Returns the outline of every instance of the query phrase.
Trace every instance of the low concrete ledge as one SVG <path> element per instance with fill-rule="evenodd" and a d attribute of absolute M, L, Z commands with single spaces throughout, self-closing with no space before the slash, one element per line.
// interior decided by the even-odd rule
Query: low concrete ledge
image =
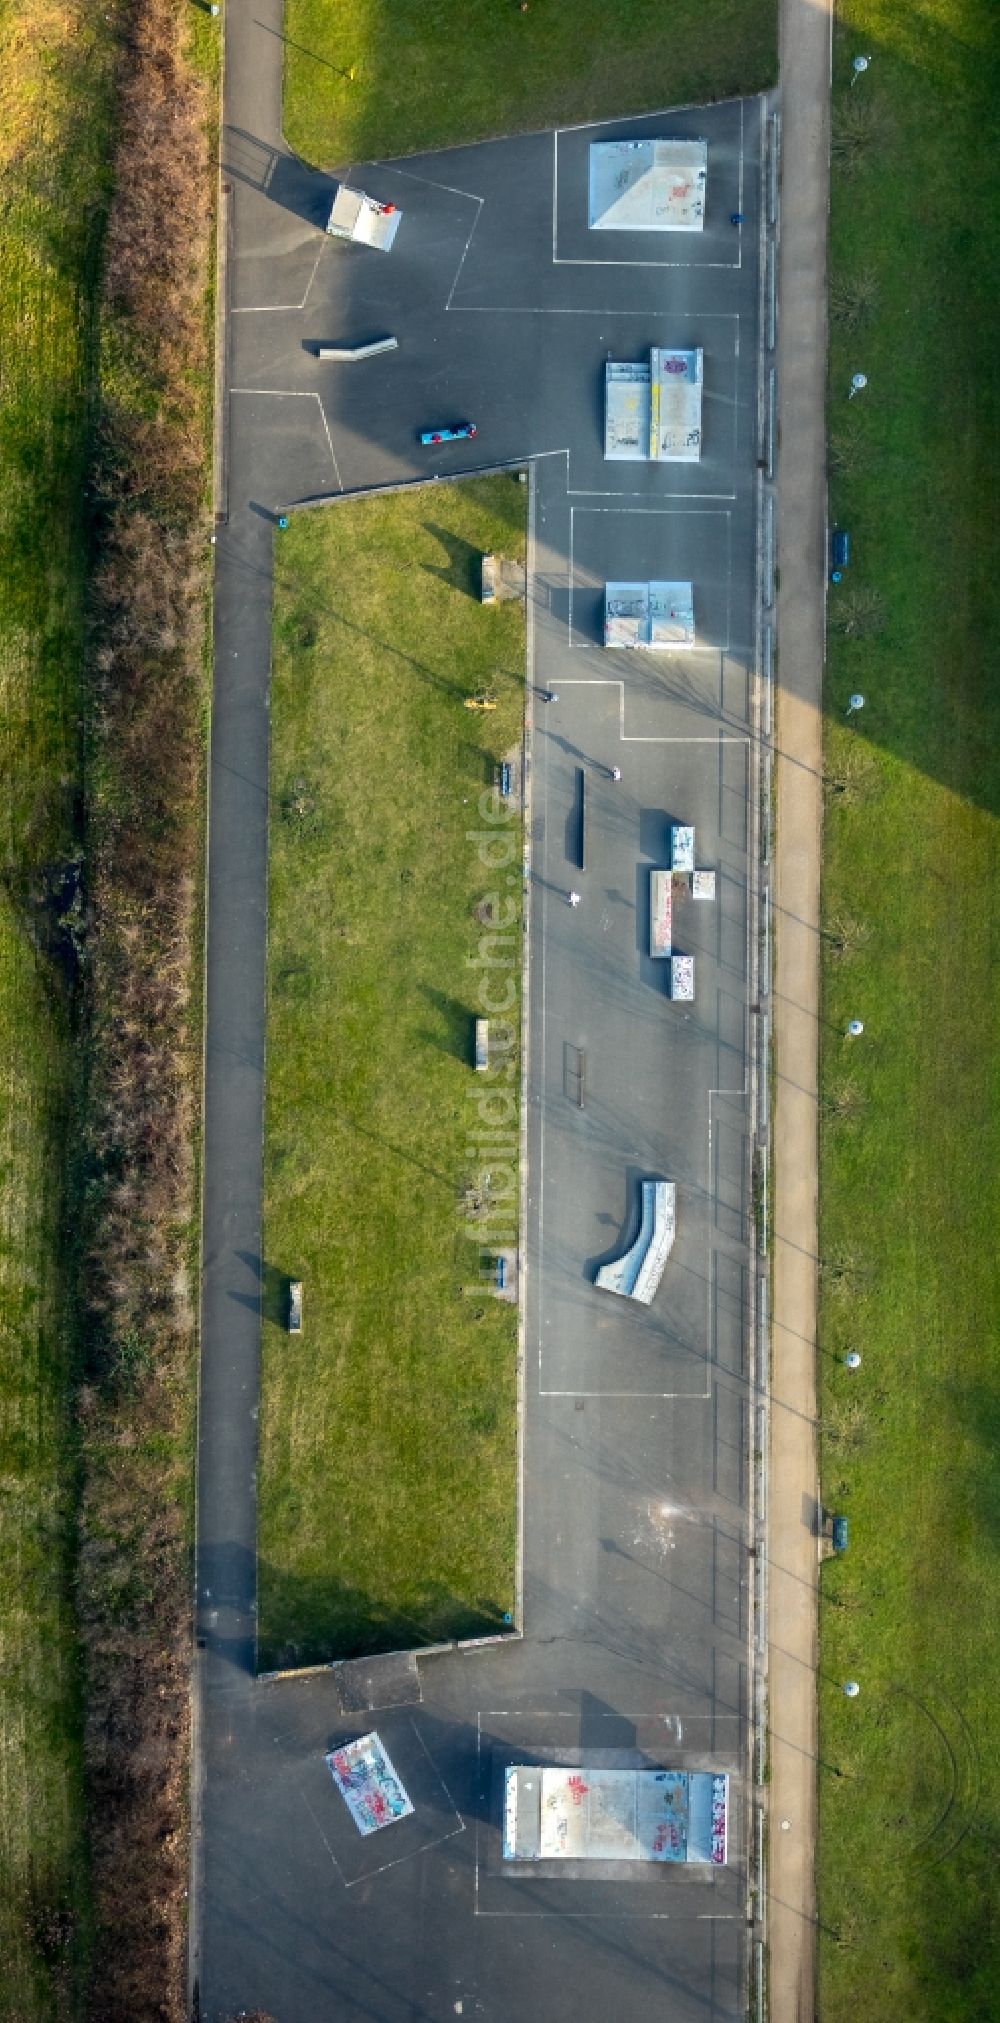
<path fill-rule="evenodd" d="M 676 1184 L 661 1180 L 641 1182 L 642 1213 L 639 1232 L 634 1242 L 622 1256 L 599 1268 L 595 1282 L 599 1288 L 649 1305 L 654 1297 L 674 1241 L 676 1228 Z"/>
<path fill-rule="evenodd" d="M 318 345 L 316 354 L 319 359 L 340 362 L 354 362 L 396 350 L 398 346 L 398 339 L 393 336 L 387 336 L 356 347 L 341 347 Z"/>

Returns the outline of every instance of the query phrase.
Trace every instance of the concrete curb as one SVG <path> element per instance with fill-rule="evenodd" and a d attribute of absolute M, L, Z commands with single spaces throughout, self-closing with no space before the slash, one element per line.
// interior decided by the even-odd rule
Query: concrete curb
<path fill-rule="evenodd" d="M 310 496 L 287 504 L 283 511 L 289 514 L 355 501 L 359 499 L 412 491 L 433 486 L 509 473 L 529 469 L 530 458 L 526 456 L 495 464 L 440 474 L 434 473 L 401 481 Z"/>
<path fill-rule="evenodd" d="M 378 1653 L 373 1662 L 383 1662 L 394 1659 L 423 1659 L 518 1643 L 523 1639 L 519 1626 L 498 1633 L 477 1638 L 448 1640 L 401 1650 Z M 309 1665 L 256 1672 L 254 1678 L 255 1686 L 282 1681 L 302 1681 L 337 1672 L 346 1666 L 358 1664 L 358 1659 L 333 1659 Z"/>
<path fill-rule="evenodd" d="M 225 180 L 220 170 L 217 188 L 214 412 L 213 427 L 213 507 L 216 526 L 227 524 L 229 512 L 229 446 L 228 389 L 231 382 L 230 355 L 232 325 L 230 296 L 233 268 L 232 252 L 233 222 L 232 186 Z M 225 89 L 225 40 L 223 36 L 220 81 L 220 107 Z"/>

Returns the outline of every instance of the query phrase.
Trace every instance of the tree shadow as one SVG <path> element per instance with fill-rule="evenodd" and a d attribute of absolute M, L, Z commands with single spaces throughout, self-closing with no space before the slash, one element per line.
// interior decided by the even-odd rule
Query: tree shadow
<path fill-rule="evenodd" d="M 289 1322 L 291 1285 L 297 1275 L 260 1258 L 256 1253 L 240 1250 L 235 1253 L 240 1260 L 257 1278 L 259 1289 L 257 1297 L 232 1291 L 229 1295 L 235 1302 L 260 1313 L 263 1320 L 286 1330 Z"/>
<path fill-rule="evenodd" d="M 353 80 L 351 67 L 336 63 L 307 48 L 269 24 L 255 18 L 254 26 L 281 42 L 287 47 L 317 63 L 349 82 Z"/>
<path fill-rule="evenodd" d="M 346 1582 L 333 1572 L 306 1573 L 261 1560 L 258 1565 L 260 1629 L 258 1668 L 263 1672 L 414 1651 L 446 1642 L 511 1633 L 512 1596 L 461 1595 L 450 1585 L 429 1575 L 415 1575 L 410 1606 L 394 1605 L 383 1594 L 377 1557 L 373 1557 L 371 1582 Z"/>
<path fill-rule="evenodd" d="M 227 125 L 223 131 L 221 168 L 224 175 L 265 196 L 324 234 L 337 184 L 336 178 L 307 166 L 297 156 L 263 141 L 245 129 Z"/>
<path fill-rule="evenodd" d="M 436 523 L 424 521 L 425 528 L 441 545 L 449 559 L 446 567 L 437 567 L 429 563 L 421 564 L 423 570 L 478 602 L 482 550 L 463 537 Z"/>
<path fill-rule="evenodd" d="M 625 1170 L 625 1206 L 618 1237 L 602 1253 L 591 1256 L 585 1262 L 585 1274 L 592 1281 L 601 1267 L 614 1262 L 628 1251 L 638 1236 L 642 1220 L 642 1181 L 662 1178 L 662 1174 L 652 1174 L 647 1170 L 629 1163 Z"/>
<path fill-rule="evenodd" d="M 420 981 L 417 988 L 438 1015 L 439 1021 L 437 1029 L 424 1031 L 420 1036 L 427 1044 L 469 1066 L 474 1066 L 474 1014 L 465 1003 L 447 993 Z"/>

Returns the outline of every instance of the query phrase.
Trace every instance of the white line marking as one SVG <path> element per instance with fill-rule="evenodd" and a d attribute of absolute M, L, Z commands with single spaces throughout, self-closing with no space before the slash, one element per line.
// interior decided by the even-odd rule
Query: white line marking
<path fill-rule="evenodd" d="M 730 495 L 680 494 L 674 493 L 665 496 L 679 502 L 675 505 L 633 505 L 571 508 L 571 512 L 582 511 L 604 512 L 637 515 L 687 517 L 687 499 L 696 501 L 717 496 L 723 496 L 728 499 Z M 731 513 L 721 514 L 706 513 L 694 516 L 701 518 L 724 518 L 731 522 Z M 638 499 L 646 494 L 596 494 L 592 495 Z M 585 493 L 575 492 L 567 495 L 574 498 L 589 496 Z"/>
<path fill-rule="evenodd" d="M 480 1817 L 482 1809 L 481 1725 L 481 1711 L 477 1709 L 476 1754 L 476 1775 L 475 1794 L 476 1800 L 474 1846 L 474 1916 L 478 1914 L 479 1886 L 479 1847 Z"/>
<path fill-rule="evenodd" d="M 540 1389 L 539 1396 L 551 1398 L 632 1399 L 654 1399 L 705 1402 L 711 1397 L 711 1385 L 702 1391 L 681 1391 L 675 1390 L 653 1391 L 626 1390 Z"/>
<path fill-rule="evenodd" d="M 573 619 L 573 606 L 575 583 L 574 554 L 575 522 L 575 509 L 571 505 L 569 521 L 568 559 L 569 567 L 569 584 L 567 630 L 567 647 L 572 649 Z"/>
<path fill-rule="evenodd" d="M 379 158 L 372 165 L 434 188 L 439 188 L 462 198 L 482 204 L 486 201 L 482 196 L 459 187 L 446 184 L 425 175 L 403 168 L 396 160 Z"/>
<path fill-rule="evenodd" d="M 742 98 L 740 104 L 740 143 L 738 161 L 738 190 L 737 211 L 742 213 L 743 209 L 744 174 L 744 106 Z M 739 230 L 739 264 L 742 268 L 742 231 Z"/>
<path fill-rule="evenodd" d="M 313 390 L 256 388 L 250 387 L 232 387 L 230 393 L 271 398 L 303 398 L 316 401 L 319 406 L 327 442 L 339 489 L 344 490 L 340 469 L 333 446 L 331 434 L 323 402 L 319 393 Z"/>
<path fill-rule="evenodd" d="M 696 272 L 711 271 L 737 272 L 741 264 L 739 260 L 728 262 L 661 261 L 587 260 L 565 256 L 558 259 L 555 264 L 562 265 L 576 265 L 590 267 L 610 267 L 647 268 L 661 270 L 683 269 Z"/>
<path fill-rule="evenodd" d="M 558 196 L 558 129 L 553 130 L 553 180 L 552 211 L 552 264 L 558 264 L 557 242 Z"/>
<path fill-rule="evenodd" d="M 567 498 L 572 499 L 601 498 L 629 500 L 646 498 L 648 494 L 614 490 L 600 490 L 595 487 L 567 487 Z M 738 498 L 738 493 L 712 494 L 693 491 L 687 494 L 676 493 L 664 494 L 665 497 L 685 502 L 735 504 Z M 662 509 L 650 507 L 645 510 L 656 511 Z M 637 507 L 622 510 L 643 510 Z"/>
<path fill-rule="evenodd" d="M 231 314 L 293 313 L 304 309 L 324 253 L 328 249 L 322 244 L 315 261 L 304 293 L 300 301 L 292 304 L 234 306 Z"/>
<path fill-rule="evenodd" d="M 681 1918 L 688 1919 L 694 1914 L 700 1921 L 731 1922 L 744 1918 L 745 1914 L 738 1911 L 726 1913 L 693 1913 L 680 1909 L 673 1912 L 609 1912 L 589 1911 L 582 1912 L 550 1911 L 488 1911 L 480 1909 L 475 1914 L 483 1918 L 497 1918 L 547 1920 L 553 1919 L 578 1921 L 600 1919 L 606 1922 L 667 1922 Z M 519 1874 L 496 1878 L 510 1887 L 520 1882 L 558 1881 L 567 1882 L 567 1878 L 540 1878 L 524 1871 L 535 1869 L 535 1863 L 529 1863 Z M 685 1884 L 684 1888 L 705 1886 L 700 1877 L 691 1884 Z"/>
<path fill-rule="evenodd" d="M 328 445 L 339 488 L 343 491 L 343 483 L 337 458 L 334 450 L 331 433 L 324 405 L 318 393 L 316 397 L 319 403 Z"/>
<path fill-rule="evenodd" d="M 313 1821 L 332 1864 L 345 1887 L 348 1886 L 342 1869 L 324 1832 L 317 1815 L 305 1790 L 299 1791 L 308 1812 Z"/>
<path fill-rule="evenodd" d="M 451 314 L 536 315 L 590 316 L 617 320 L 629 317 L 641 317 L 648 323 L 650 316 L 650 310 L 628 310 L 614 305 L 601 308 L 547 307 L 520 306 L 505 304 L 464 304 L 452 309 Z M 671 324 L 684 320 L 696 321 L 701 324 L 711 321 L 739 322 L 738 312 L 690 312 L 678 310 L 670 313 Z"/>
<path fill-rule="evenodd" d="M 523 1707 L 479 1708 L 477 1718 L 515 1719 L 524 1724 L 532 1722 L 564 1719 L 579 1721 L 579 1711 L 563 1708 L 527 1708 Z M 673 1714 L 635 1716 L 638 1725 L 649 1724 L 658 1727 L 681 1718 Z M 698 1723 L 709 1726 L 717 1717 L 711 1714 L 683 1716 L 690 1727 Z M 622 1718 L 632 1718 L 632 1709 L 622 1713 L 608 1712 L 601 1714 L 599 1718 L 616 1721 Z M 734 1711 L 720 1718 L 737 1723 L 739 1716 Z M 703 1513 L 707 1519 L 713 1516 L 712 1506 L 705 1504 Z M 504 1748 L 517 1746 L 504 1742 Z"/>
<path fill-rule="evenodd" d="M 410 1725 L 424 1753 L 431 1770 L 445 1794 L 459 1824 L 459 1830 L 466 1830 L 462 1816 L 438 1767 L 432 1758 L 422 1735 L 416 1725 L 411 1714 L 409 1717 Z"/>
<path fill-rule="evenodd" d="M 707 107 L 703 101 L 674 104 L 665 108 L 653 108 L 649 111 L 617 119 L 606 117 L 564 125 L 556 131 L 562 133 L 584 132 L 602 128 L 614 131 L 615 137 L 622 127 L 641 123 L 647 125 L 658 118 L 670 118 L 689 111 L 700 115 L 740 105 L 743 100 L 735 95 L 730 99 L 723 99 Z"/>
<path fill-rule="evenodd" d="M 417 1857 L 432 1848 L 440 1845 L 466 1830 L 464 1822 L 460 1822 L 457 1827 L 428 1841 L 417 1848 L 362 1875 L 344 1883 L 345 1889 L 349 1890 L 372 1880 L 376 1877 Z"/>
<path fill-rule="evenodd" d="M 468 235 L 459 261 L 449 294 L 444 305 L 445 314 L 451 310 L 455 292 L 459 282 L 472 239 L 480 221 L 484 200 L 476 199 L 479 206 Z"/>

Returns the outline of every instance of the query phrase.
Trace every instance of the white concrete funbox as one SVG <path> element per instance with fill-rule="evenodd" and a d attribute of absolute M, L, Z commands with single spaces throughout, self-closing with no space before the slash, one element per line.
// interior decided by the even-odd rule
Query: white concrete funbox
<path fill-rule="evenodd" d="M 690 582 L 653 581 L 646 583 L 615 581 L 605 585 L 604 645 L 608 649 L 682 650 L 695 646 L 693 588 Z"/>
<path fill-rule="evenodd" d="M 589 198 L 589 224 L 591 229 L 652 232 L 704 230 L 708 146 L 705 140 L 640 139 L 593 143 L 590 148 Z"/>
<path fill-rule="evenodd" d="M 400 223 L 401 213 L 393 204 L 382 203 L 362 192 L 340 183 L 336 191 L 326 227 L 327 234 L 384 251 L 390 250 Z"/>
<path fill-rule="evenodd" d="M 728 1853 L 729 1780 L 727 1773 L 646 1769 L 513 1765 L 505 1771 L 503 1854 L 504 1861 L 587 1861 L 678 1862 L 725 1865 Z"/>
<path fill-rule="evenodd" d="M 651 347 L 649 361 L 607 361 L 605 367 L 605 460 L 692 462 L 700 461 L 702 436 L 703 351 Z"/>

